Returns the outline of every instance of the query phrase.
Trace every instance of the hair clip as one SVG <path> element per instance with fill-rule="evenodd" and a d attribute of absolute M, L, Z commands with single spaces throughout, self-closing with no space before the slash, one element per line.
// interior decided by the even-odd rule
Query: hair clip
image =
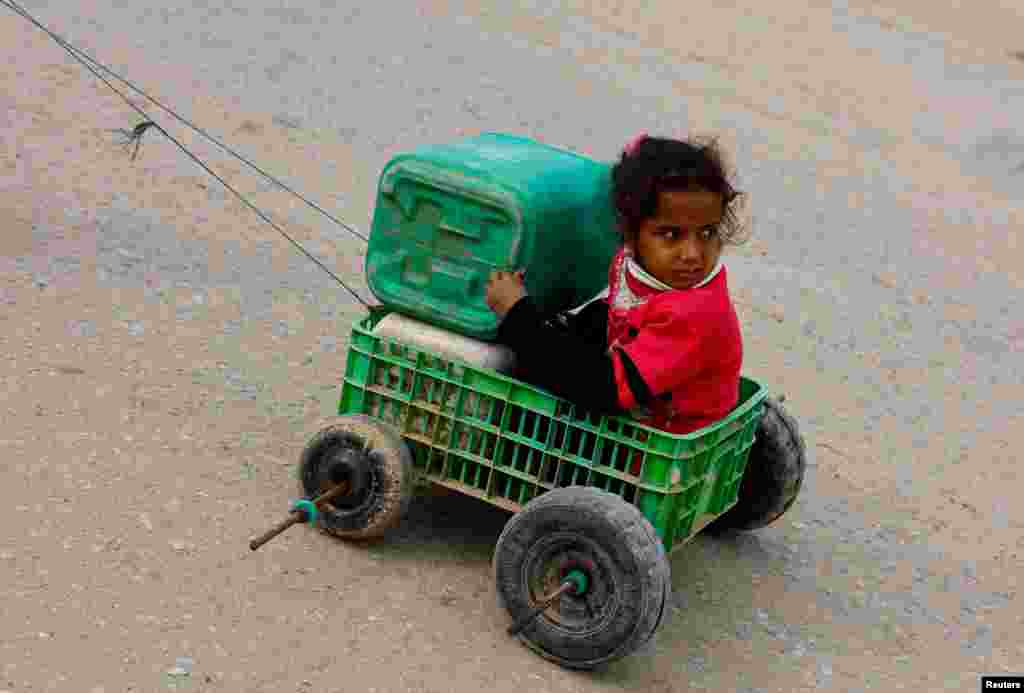
<path fill-rule="evenodd" d="M 642 132 L 637 135 L 628 143 L 624 149 L 624 152 L 628 155 L 632 156 L 640 143 L 647 138 L 647 132 Z"/>

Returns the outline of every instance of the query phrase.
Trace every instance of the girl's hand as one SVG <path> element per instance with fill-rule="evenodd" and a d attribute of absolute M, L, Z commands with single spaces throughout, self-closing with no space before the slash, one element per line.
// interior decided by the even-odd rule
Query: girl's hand
<path fill-rule="evenodd" d="M 499 318 L 503 318 L 519 300 L 527 295 L 523 282 L 524 271 L 510 272 L 494 271 L 490 276 L 486 289 L 486 302 L 493 312 L 497 314 Z"/>

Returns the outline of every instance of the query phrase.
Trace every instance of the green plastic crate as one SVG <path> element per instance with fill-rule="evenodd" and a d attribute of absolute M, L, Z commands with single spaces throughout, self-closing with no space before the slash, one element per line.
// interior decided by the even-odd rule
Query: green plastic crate
<path fill-rule="evenodd" d="M 497 372 L 454 361 L 391 339 L 378 337 L 371 331 L 382 314 L 364 318 L 353 327 L 339 407 L 339 414 L 365 414 L 397 428 L 409 446 L 419 475 L 515 512 L 547 490 L 570 485 L 594 486 L 609 491 L 636 505 L 652 523 L 668 551 L 683 543 L 716 517 L 734 505 L 767 391 L 751 379 L 741 378 L 739 404 L 725 419 L 687 435 L 672 435 L 623 417 L 584 417 L 566 400 Z"/>

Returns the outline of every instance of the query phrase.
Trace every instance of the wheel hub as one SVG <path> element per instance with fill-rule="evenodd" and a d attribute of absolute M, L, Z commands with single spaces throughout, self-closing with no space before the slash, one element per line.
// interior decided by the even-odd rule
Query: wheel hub
<path fill-rule="evenodd" d="M 617 608 L 618 600 L 615 595 L 615 583 L 600 556 L 588 542 L 581 543 L 560 541 L 555 537 L 549 537 L 546 546 L 539 546 L 529 561 L 526 571 L 531 602 L 537 603 L 568 580 L 575 586 L 545 610 L 544 616 L 549 622 L 578 635 L 598 629 Z"/>
<path fill-rule="evenodd" d="M 332 485 L 347 482 L 351 488 L 347 494 L 331 499 L 330 504 L 342 509 L 348 509 L 356 507 L 364 501 L 369 491 L 371 483 L 370 461 L 366 453 L 346 446 L 334 451 L 325 461 L 323 479 Z"/>

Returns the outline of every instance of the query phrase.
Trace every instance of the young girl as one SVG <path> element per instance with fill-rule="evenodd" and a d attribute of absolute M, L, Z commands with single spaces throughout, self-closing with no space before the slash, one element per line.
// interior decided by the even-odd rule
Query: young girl
<path fill-rule="evenodd" d="M 609 268 L 609 288 L 575 315 L 552 320 L 543 317 L 524 289 L 522 273 L 493 272 L 487 287 L 487 303 L 501 320 L 497 339 L 516 353 L 518 368 L 529 381 L 596 414 L 627 414 L 642 423 L 673 433 L 688 433 L 721 419 L 738 403 L 742 345 L 738 319 L 729 295 L 726 270 L 719 260 L 724 244 L 741 242 L 735 205 L 740 195 L 729 182 L 717 146 L 640 135 L 629 144 L 612 171 L 613 198 L 624 242 Z"/>

